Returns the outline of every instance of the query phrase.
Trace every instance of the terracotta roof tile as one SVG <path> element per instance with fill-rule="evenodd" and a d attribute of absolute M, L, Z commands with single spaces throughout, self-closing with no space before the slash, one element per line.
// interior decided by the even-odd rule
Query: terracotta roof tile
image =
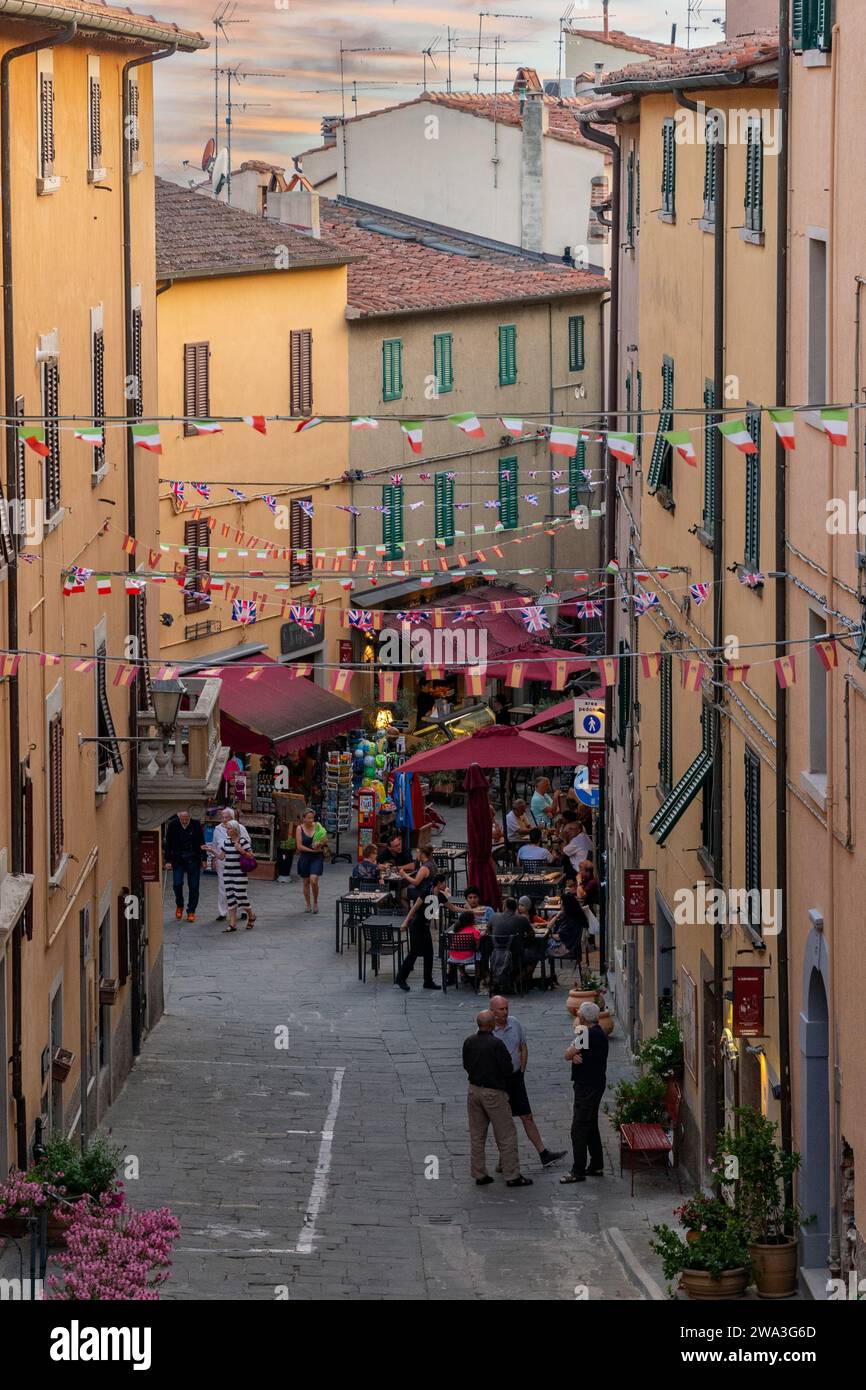
<path fill-rule="evenodd" d="M 610 30 L 606 36 L 603 30 L 591 30 L 567 26 L 564 31 L 575 36 L 608 44 L 623 50 L 652 57 L 670 56 L 686 51 L 678 46 L 657 42 L 630 35 L 623 31 Z"/>
<path fill-rule="evenodd" d="M 207 195 L 190 191 L 157 177 L 156 181 L 156 248 L 157 274 L 162 278 L 192 278 L 214 274 L 276 271 L 276 246 L 288 247 L 289 269 L 346 264 L 347 256 L 342 249 L 294 230 L 290 227 L 226 205 Z"/>
<path fill-rule="evenodd" d="M 675 57 L 634 64 L 605 74 L 597 86 L 597 91 L 628 90 L 630 85 L 650 82 L 675 81 L 680 78 L 709 75 L 746 70 L 757 65 L 773 62 L 778 58 L 778 30 L 771 29 L 732 39 L 723 43 L 683 52 Z"/>
<path fill-rule="evenodd" d="M 47 3 L 35 0 L 29 9 L 22 13 L 19 6 L 10 7 L 7 12 L 4 0 L 0 0 L 0 18 L 45 23 L 46 17 L 55 22 L 63 17 L 56 11 L 68 11 L 70 20 L 77 18 L 83 31 L 94 32 L 87 24 L 88 15 L 101 21 L 116 20 L 118 24 L 107 32 L 130 41 L 137 39 L 144 42 L 165 43 L 175 42 L 186 51 L 207 48 L 208 44 L 199 33 L 181 28 L 174 23 L 124 7 L 104 4 L 102 0 L 58 0 Z M 134 27 L 145 27 L 153 32 L 153 39 L 132 32 Z M 182 8 L 182 0 L 178 0 L 178 8 Z"/>
<path fill-rule="evenodd" d="M 435 231 L 412 219 L 388 212 L 363 208 L 345 201 L 322 201 L 320 206 L 323 234 L 355 259 L 349 266 L 349 306 L 360 317 L 499 303 L 509 300 L 557 298 L 606 291 L 609 282 L 600 273 L 578 270 L 518 251 L 496 250 L 454 231 Z M 370 224 L 389 228 L 413 239 L 401 239 L 370 229 Z M 455 247 L 465 254 L 449 254 L 420 240 Z"/>

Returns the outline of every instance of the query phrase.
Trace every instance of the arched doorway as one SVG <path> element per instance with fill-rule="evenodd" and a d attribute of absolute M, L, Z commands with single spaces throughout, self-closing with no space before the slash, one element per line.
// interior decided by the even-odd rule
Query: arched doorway
<path fill-rule="evenodd" d="M 826 946 L 821 935 L 812 931 L 807 947 L 804 973 L 803 1006 L 800 1018 L 801 1084 L 801 1124 L 800 1149 L 802 1160 L 798 1182 L 798 1202 L 805 1215 L 814 1217 L 809 1225 L 802 1228 L 802 1252 L 804 1265 L 812 1268 L 824 1266 L 827 1260 L 830 1228 L 831 1169 L 830 1154 L 831 1119 L 830 1110 L 832 1092 L 829 1061 L 829 1014 Z"/>

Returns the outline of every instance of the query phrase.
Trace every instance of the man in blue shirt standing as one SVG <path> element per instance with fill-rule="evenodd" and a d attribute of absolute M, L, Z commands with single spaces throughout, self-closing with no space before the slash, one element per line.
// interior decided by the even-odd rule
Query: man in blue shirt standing
<path fill-rule="evenodd" d="M 574 1099 L 572 1129 L 573 1162 L 571 1172 L 561 1179 L 562 1183 L 584 1182 L 587 1176 L 604 1177 L 604 1156 L 598 1122 L 598 1113 L 606 1086 L 606 1067 L 609 1045 L 607 1036 L 599 1024 L 599 1007 L 588 1001 L 581 1004 L 577 1018 L 582 1030 L 563 1055 L 571 1064 Z"/>
<path fill-rule="evenodd" d="M 494 996 L 490 1001 L 490 1009 L 497 1023 L 492 1034 L 504 1043 L 510 1054 L 513 1069 L 508 1088 L 509 1101 L 513 1117 L 521 1119 L 527 1136 L 539 1155 L 542 1166 L 548 1166 L 564 1156 L 566 1151 L 550 1151 L 543 1142 L 533 1116 L 525 1084 L 524 1074 L 528 1058 L 528 1048 L 525 1031 L 519 1020 L 509 1015 L 509 1001 L 503 996 Z"/>

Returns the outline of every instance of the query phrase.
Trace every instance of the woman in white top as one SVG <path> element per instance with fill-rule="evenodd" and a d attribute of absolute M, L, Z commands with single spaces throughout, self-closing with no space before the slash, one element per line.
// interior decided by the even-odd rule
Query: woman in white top
<path fill-rule="evenodd" d="M 215 852 L 224 850 L 229 838 L 227 827 L 235 818 L 235 812 L 228 806 L 221 809 L 219 822 L 215 828 L 210 848 L 213 852 L 213 861 L 216 869 L 218 884 L 218 920 L 225 920 L 228 914 L 228 907 L 225 884 L 225 859 Z M 251 844 L 249 834 L 245 827 L 239 824 L 240 842 L 243 849 L 251 851 Z"/>

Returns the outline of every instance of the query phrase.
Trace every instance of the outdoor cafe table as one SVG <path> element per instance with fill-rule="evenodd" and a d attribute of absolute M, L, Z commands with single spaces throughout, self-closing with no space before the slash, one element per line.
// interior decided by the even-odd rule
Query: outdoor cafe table
<path fill-rule="evenodd" d="M 458 862 L 462 859 L 464 871 L 467 867 L 468 853 L 468 848 L 444 847 L 446 848 L 434 847 L 434 858 L 449 875 L 449 888 L 452 893 L 457 892 L 457 884 Z M 446 861 L 444 865 L 441 861 Z"/>
<path fill-rule="evenodd" d="M 386 891 L 370 889 L 372 890 L 353 890 L 337 899 L 335 912 L 336 922 L 336 950 L 339 954 L 341 947 L 341 928 L 347 913 L 352 912 L 355 905 L 362 906 L 372 912 L 388 899 L 389 895 Z"/>

